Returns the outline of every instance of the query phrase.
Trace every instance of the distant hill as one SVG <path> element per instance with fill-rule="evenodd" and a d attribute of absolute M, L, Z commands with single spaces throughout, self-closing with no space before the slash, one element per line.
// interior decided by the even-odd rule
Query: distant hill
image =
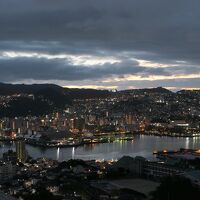
<path fill-rule="evenodd" d="M 151 94 L 155 93 L 160 94 L 168 94 L 173 93 L 173 92 L 165 88 L 161 87 L 156 87 L 158 88 L 148 88 L 140 89 L 136 89 L 124 90 L 120 92 L 123 93 L 138 93 L 142 94 L 145 93 L 149 94 L 147 93 Z"/>
<path fill-rule="evenodd" d="M 83 99 L 100 98 L 105 98 L 111 95 L 113 93 L 107 90 L 103 90 L 89 89 L 67 89 L 65 90 L 69 93 L 68 94 L 71 98 L 72 99 Z"/>
<path fill-rule="evenodd" d="M 19 84 L 8 84 L 0 83 L 0 95 L 5 95 L 5 96 L 9 95 L 22 94 L 33 94 L 34 98 L 30 98 L 22 96 L 23 97 L 14 98 L 9 102 L 9 106 L 5 107 L 0 105 L 0 117 L 6 116 L 11 117 L 19 116 L 34 115 L 40 115 L 45 114 L 51 112 L 56 109 L 62 109 L 67 105 L 71 104 L 73 99 L 99 98 L 103 98 L 108 96 L 112 93 L 106 90 L 82 89 L 74 89 L 64 88 L 57 85 L 51 84 L 35 84 L 31 85 Z"/>
<path fill-rule="evenodd" d="M 63 89 L 63 88 L 57 85 L 51 84 L 34 84 L 30 85 L 20 84 L 10 84 L 0 83 L 0 95 L 9 95 L 25 93 L 28 94 L 35 94 L 41 90 L 46 89 L 53 89 L 54 91 L 56 90 L 61 92 Z"/>
<path fill-rule="evenodd" d="M 165 88 L 161 87 L 156 87 L 158 88 L 153 88 L 141 89 L 140 91 L 146 92 L 149 93 L 161 93 L 159 94 L 164 93 L 162 94 L 167 93 L 168 93 L 168 94 L 173 92 Z"/>
<path fill-rule="evenodd" d="M 20 84 L 10 84 L 0 83 L 0 95 L 5 95 L 22 94 L 20 93 L 29 94 L 35 94 L 35 95 L 44 93 L 50 95 L 51 92 L 55 92 L 69 97 L 71 99 L 76 99 L 81 98 L 79 99 L 93 98 L 97 98 L 109 96 L 111 93 L 110 91 L 106 90 L 86 89 L 74 89 L 64 88 L 60 86 L 53 84 L 34 84 L 30 85 Z"/>
<path fill-rule="evenodd" d="M 200 94 L 200 90 L 194 90 L 196 89 L 192 90 L 181 90 L 176 93 L 179 94 L 196 94 L 194 93 L 199 94 Z"/>
<path fill-rule="evenodd" d="M 139 89 L 127 90 L 116 92 L 112 92 L 107 90 L 85 89 L 76 89 L 64 88 L 60 86 L 53 84 L 34 84 L 30 85 L 20 84 L 10 84 L 0 83 L 0 96 L 9 96 L 13 95 L 17 96 L 19 94 L 26 94 L 19 97 L 12 97 L 7 106 L 0 105 L 0 117 L 8 116 L 9 117 L 21 116 L 34 115 L 41 115 L 46 114 L 53 111 L 53 110 L 62 109 L 67 105 L 71 105 L 73 99 L 79 99 L 105 98 L 111 95 L 126 94 L 130 93 L 141 94 L 147 93 L 148 94 L 157 93 L 159 94 L 172 93 L 172 92 L 162 87 L 146 89 Z M 143 103 L 141 102 L 134 102 L 137 104 Z M 32 94 L 32 99 L 29 95 Z"/>

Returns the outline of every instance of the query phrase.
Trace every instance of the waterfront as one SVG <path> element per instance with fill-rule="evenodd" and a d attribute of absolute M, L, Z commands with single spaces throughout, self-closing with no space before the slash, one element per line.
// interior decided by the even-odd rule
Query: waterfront
<path fill-rule="evenodd" d="M 186 138 L 164 137 L 154 136 L 140 135 L 135 136 L 133 141 L 121 141 L 110 143 L 106 143 L 87 145 L 82 146 L 75 148 L 76 147 L 68 148 L 47 148 L 37 147 L 29 145 L 25 145 L 29 155 L 34 158 L 42 157 L 46 157 L 54 159 L 61 161 L 71 159 L 71 158 L 76 159 L 90 160 L 91 159 L 117 159 L 125 155 L 134 156 L 132 157 L 138 156 L 142 156 L 149 159 L 155 159 L 152 153 L 155 150 L 161 150 L 165 149 L 170 150 L 177 150 L 181 148 L 185 148 L 200 149 L 200 137 L 196 138 L 195 137 L 191 138 Z M 5 152 L 10 149 L 15 149 L 15 146 L 14 142 L 9 143 L 1 143 L 0 153 L 2 157 L 3 152 Z"/>

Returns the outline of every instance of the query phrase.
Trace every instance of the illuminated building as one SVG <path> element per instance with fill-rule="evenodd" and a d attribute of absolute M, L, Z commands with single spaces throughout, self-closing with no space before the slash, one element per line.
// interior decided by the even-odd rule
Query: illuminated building
<path fill-rule="evenodd" d="M 126 124 L 131 125 L 134 123 L 134 117 L 132 113 L 130 113 L 125 116 L 126 122 Z"/>
<path fill-rule="evenodd" d="M 22 140 L 18 140 L 20 141 L 16 141 L 16 148 L 17 160 L 20 162 L 25 162 L 27 157 L 27 155 L 25 146 L 25 142 Z"/>

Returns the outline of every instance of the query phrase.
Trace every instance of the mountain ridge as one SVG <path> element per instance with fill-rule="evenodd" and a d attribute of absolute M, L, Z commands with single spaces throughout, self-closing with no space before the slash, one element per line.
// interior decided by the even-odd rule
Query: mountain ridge
<path fill-rule="evenodd" d="M 133 93 L 138 94 L 138 93 L 151 95 L 152 94 L 173 94 L 173 92 L 162 87 L 152 88 L 137 89 L 118 91 L 112 92 L 114 91 L 104 90 L 90 89 L 66 88 L 53 84 L 29 84 L 31 85 L 23 84 L 16 84 L 0 83 L 0 96 L 2 96 L 1 102 L 3 102 L 0 106 L 0 117 L 5 117 L 3 116 L 10 117 L 21 116 L 34 115 L 34 116 L 46 114 L 51 112 L 55 110 L 64 109 L 68 105 L 69 107 L 74 99 L 89 99 L 102 98 L 106 98 L 110 96 L 116 97 L 121 94 L 129 94 Z M 10 96 L 6 106 L 2 104 L 4 104 L 4 101 L 7 101 L 7 96 Z"/>

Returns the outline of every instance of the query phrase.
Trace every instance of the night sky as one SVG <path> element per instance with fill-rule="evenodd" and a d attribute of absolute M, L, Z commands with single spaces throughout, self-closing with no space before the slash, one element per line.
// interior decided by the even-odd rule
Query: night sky
<path fill-rule="evenodd" d="M 178 90 L 184 88 L 200 88 L 200 0 L 0 0 L 0 82 L 13 83 L 23 83 L 27 84 L 36 83 L 54 83 L 62 86 L 71 87 L 79 87 L 104 89 L 122 89 L 155 87 L 162 86 L 174 90 Z"/>

